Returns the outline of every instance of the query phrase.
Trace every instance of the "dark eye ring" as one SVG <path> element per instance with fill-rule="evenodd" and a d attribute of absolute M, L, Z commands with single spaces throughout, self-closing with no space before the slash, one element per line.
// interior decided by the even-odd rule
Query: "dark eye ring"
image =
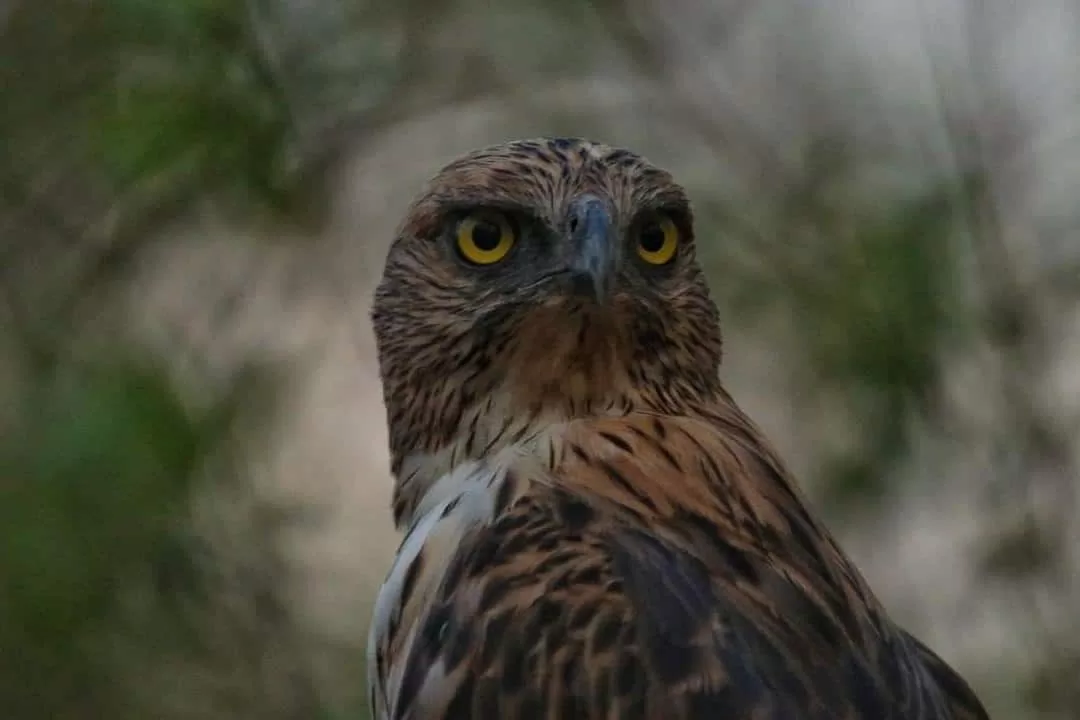
<path fill-rule="evenodd" d="M 638 254 L 646 263 L 656 266 L 664 265 L 672 261 L 675 256 L 681 242 L 681 232 L 671 217 L 665 214 L 661 214 L 648 220 L 640 225 L 636 233 L 636 245 Z"/>
<path fill-rule="evenodd" d="M 457 225 L 454 240 L 458 255 L 471 264 L 482 266 L 498 263 L 506 257 L 516 242 L 516 234 L 513 226 L 505 215 L 487 212 L 474 212 L 463 218 Z"/>

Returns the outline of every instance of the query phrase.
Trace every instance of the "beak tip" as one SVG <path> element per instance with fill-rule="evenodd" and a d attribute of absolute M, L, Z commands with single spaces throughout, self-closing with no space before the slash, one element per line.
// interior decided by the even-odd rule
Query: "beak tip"
<path fill-rule="evenodd" d="M 610 291 L 604 275 L 600 272 L 576 271 L 571 274 L 571 291 L 574 296 L 602 304 L 607 301 Z"/>

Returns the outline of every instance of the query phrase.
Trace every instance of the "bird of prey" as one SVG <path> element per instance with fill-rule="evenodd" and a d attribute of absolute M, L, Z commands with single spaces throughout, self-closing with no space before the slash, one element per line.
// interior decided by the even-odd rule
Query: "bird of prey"
<path fill-rule="evenodd" d="M 718 315 L 695 255 L 694 226 L 686 193 L 670 174 L 630 151 L 577 138 L 521 140 L 475 151 L 443 167 L 410 207 L 389 252 L 372 311 L 388 421 L 394 487 L 391 511 L 404 539 L 377 599 L 368 644 L 370 703 L 376 720 L 985 720 L 988 715 L 966 682 L 935 653 L 891 620 L 855 566 L 812 512 L 781 458 L 720 382 L 721 338 Z"/>

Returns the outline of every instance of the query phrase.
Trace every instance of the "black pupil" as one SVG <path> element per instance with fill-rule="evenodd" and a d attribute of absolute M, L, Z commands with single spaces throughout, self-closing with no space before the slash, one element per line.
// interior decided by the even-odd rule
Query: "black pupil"
<path fill-rule="evenodd" d="M 491 251 L 498 247 L 502 236 L 501 228 L 493 222 L 481 221 L 475 225 L 472 231 L 472 242 L 482 251 Z"/>
<path fill-rule="evenodd" d="M 658 252 L 664 247 L 665 235 L 661 227 L 655 224 L 652 224 L 645 227 L 641 232 L 639 241 L 642 248 L 647 252 L 654 253 Z"/>

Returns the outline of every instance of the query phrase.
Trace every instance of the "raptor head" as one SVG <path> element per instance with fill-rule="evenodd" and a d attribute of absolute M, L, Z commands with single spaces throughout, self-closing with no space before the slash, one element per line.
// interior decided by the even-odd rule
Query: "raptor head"
<path fill-rule="evenodd" d="M 696 259 L 692 215 L 685 192 L 670 175 L 634 153 L 579 139 L 556 138 L 512 142 L 472 152 L 443 168 L 411 206 L 391 248 L 375 299 L 373 316 L 395 463 L 412 450 L 434 451 L 479 426 L 489 435 L 521 419 L 553 416 L 569 418 L 647 408 L 673 412 L 717 393 L 721 343 L 717 314 Z"/>

